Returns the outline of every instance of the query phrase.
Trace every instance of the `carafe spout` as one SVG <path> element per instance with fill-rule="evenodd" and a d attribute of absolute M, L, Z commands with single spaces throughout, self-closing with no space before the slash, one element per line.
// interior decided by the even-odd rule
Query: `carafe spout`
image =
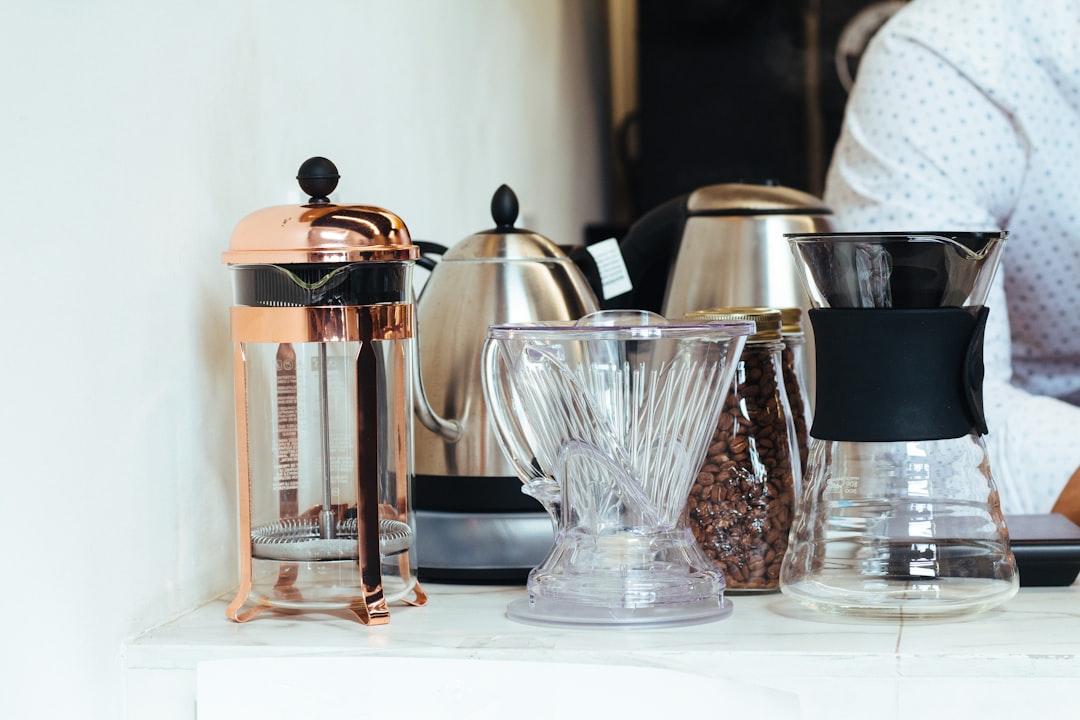
<path fill-rule="evenodd" d="M 461 422 L 457 420 L 448 420 L 438 415 L 431 407 L 424 389 L 418 358 L 413 364 L 414 412 L 416 417 L 425 428 L 438 435 L 449 443 L 456 442 L 462 437 L 463 429 Z"/>

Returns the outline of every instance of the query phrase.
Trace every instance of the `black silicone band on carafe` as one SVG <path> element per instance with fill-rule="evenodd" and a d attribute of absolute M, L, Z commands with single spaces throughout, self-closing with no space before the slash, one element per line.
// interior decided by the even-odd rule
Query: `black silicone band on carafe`
<path fill-rule="evenodd" d="M 809 310 L 816 350 L 815 409 L 811 437 L 834 441 L 881 442 L 949 439 L 986 431 L 982 400 L 983 362 L 982 346 L 988 308 L 949 308 L 905 309 L 822 308 Z"/>

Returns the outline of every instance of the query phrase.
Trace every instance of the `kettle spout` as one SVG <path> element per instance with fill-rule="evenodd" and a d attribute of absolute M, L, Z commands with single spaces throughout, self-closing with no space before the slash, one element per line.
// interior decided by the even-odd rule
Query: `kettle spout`
<path fill-rule="evenodd" d="M 427 429 L 441 437 L 446 441 L 452 443 L 457 441 L 462 437 L 463 431 L 461 423 L 456 420 L 447 420 L 437 415 L 431 408 L 422 392 L 417 391 L 414 401 L 414 411 L 418 419 Z"/>
<path fill-rule="evenodd" d="M 439 436 L 449 443 L 454 443 L 461 439 L 464 431 L 461 422 L 457 420 L 450 420 L 443 418 L 436 413 L 429 403 L 424 387 L 418 357 L 413 364 L 413 403 L 415 416 L 427 429 Z"/>
<path fill-rule="evenodd" d="M 414 414 L 424 427 L 441 438 L 448 443 L 454 443 L 461 439 L 464 431 L 461 422 L 457 420 L 448 420 L 438 415 L 430 405 L 423 383 L 419 353 L 417 314 L 413 314 L 413 348 L 412 377 Z M 429 243 L 429 247 L 437 248 L 437 252 L 443 253 L 446 249 Z"/>

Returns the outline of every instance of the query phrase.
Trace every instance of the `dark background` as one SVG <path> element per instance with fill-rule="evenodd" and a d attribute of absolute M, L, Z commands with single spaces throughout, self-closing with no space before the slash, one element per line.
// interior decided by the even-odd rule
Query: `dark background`
<path fill-rule="evenodd" d="M 838 77 L 835 59 L 836 43 L 844 26 L 863 9 L 876 4 L 871 0 L 638 0 L 638 40 L 639 110 L 624 133 L 636 132 L 637 157 L 630 157 L 624 137 L 616 142 L 622 147 L 632 220 L 669 198 L 712 183 L 770 180 L 820 196 L 832 150 L 839 133 L 847 94 Z"/>

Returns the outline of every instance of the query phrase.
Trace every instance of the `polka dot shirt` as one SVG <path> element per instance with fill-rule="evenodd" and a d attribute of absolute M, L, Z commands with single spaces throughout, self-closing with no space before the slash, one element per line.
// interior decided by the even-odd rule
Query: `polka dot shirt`
<path fill-rule="evenodd" d="M 860 64 L 826 186 L 825 199 L 845 231 L 1006 230 L 1010 233 L 989 299 L 990 319 L 986 337 L 986 376 L 984 390 L 990 434 L 986 438 L 992 469 L 1006 513 L 1048 512 L 1069 476 L 1080 466 L 1080 250 L 1080 0 L 912 0 L 875 36 Z"/>

